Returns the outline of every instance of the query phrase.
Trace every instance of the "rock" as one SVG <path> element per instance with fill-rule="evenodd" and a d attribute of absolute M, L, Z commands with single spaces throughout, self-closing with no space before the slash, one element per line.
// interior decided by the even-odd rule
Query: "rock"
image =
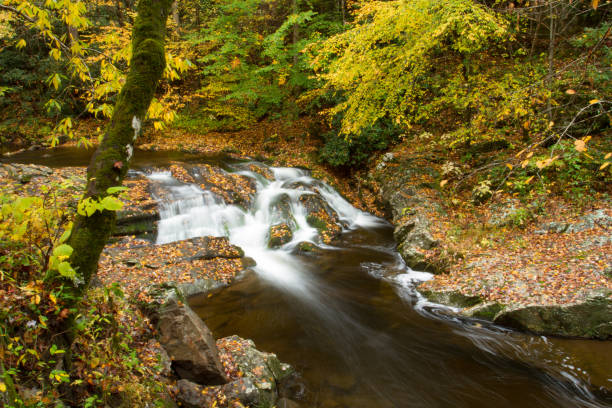
<path fill-rule="evenodd" d="M 440 242 L 433 237 L 430 231 L 431 222 L 428 214 L 431 210 L 443 212 L 436 199 L 438 193 L 429 186 L 433 183 L 422 183 L 423 180 L 434 181 L 439 175 L 425 163 L 420 163 L 418 159 L 403 160 L 396 165 L 388 167 L 382 171 L 375 172 L 373 176 L 380 184 L 380 197 L 386 206 L 395 226 L 394 236 L 398 246 L 398 250 L 409 267 L 414 269 L 428 271 L 434 273 L 443 273 L 447 271 L 448 262 L 438 262 L 432 257 L 425 257 L 426 252 L 439 247 Z M 415 185 L 418 179 L 420 184 Z"/>
<path fill-rule="evenodd" d="M 230 244 L 228 237 L 217 237 L 207 236 L 205 237 L 200 237 L 191 239 L 194 246 L 202 248 L 193 255 L 185 257 L 186 260 L 191 261 L 201 259 L 208 260 L 216 258 L 233 259 L 244 257 L 244 252 L 240 247 Z"/>
<path fill-rule="evenodd" d="M 172 373 L 171 368 L 172 363 L 170 358 L 165 350 L 161 345 L 157 339 L 151 339 L 146 347 L 151 350 L 158 356 L 159 360 L 160 371 L 159 374 L 165 377 L 170 377 Z"/>
<path fill-rule="evenodd" d="M 612 224 L 612 217 L 608 215 L 604 209 L 601 209 L 585 215 L 581 217 L 579 222 L 571 224 L 560 222 L 550 222 L 541 225 L 540 229 L 539 229 L 534 232 L 538 234 L 557 233 L 575 233 L 580 232 L 597 227 L 607 230 Z"/>
<path fill-rule="evenodd" d="M 338 215 L 319 194 L 305 194 L 300 197 L 300 201 L 305 207 L 307 214 L 306 219 L 309 225 L 317 229 L 323 242 L 329 243 L 341 233 L 342 229 Z"/>
<path fill-rule="evenodd" d="M 434 273 L 443 273 L 444 271 L 440 269 L 436 263 L 427 260 L 423 254 L 423 250 L 429 250 L 438 246 L 440 242 L 433 238 L 429 230 L 429 219 L 422 215 L 417 214 L 396 227 L 394 231 L 394 239 L 399 243 L 398 250 L 408 266 L 415 270 L 426 271 Z"/>
<path fill-rule="evenodd" d="M 509 328 L 541 335 L 595 339 L 605 340 L 612 338 L 612 303 L 609 290 L 603 290 L 592 294 L 590 298 L 578 303 L 567 305 L 503 305 L 496 302 L 483 302 L 479 297 L 463 295 L 457 291 L 445 291 L 441 292 L 429 291 L 419 291 L 432 302 L 463 309 L 458 313 L 465 317 L 485 319 Z"/>
<path fill-rule="evenodd" d="M 559 222 L 549 222 L 551 223 L 542 224 L 540 228 L 540 229 L 535 231 L 536 234 L 558 233 L 562 233 L 564 232 L 568 229 L 569 225 L 570 224 Z"/>
<path fill-rule="evenodd" d="M 176 398 L 181 405 L 187 408 L 200 408 L 212 406 L 214 398 L 205 393 L 203 387 L 188 380 L 182 379 L 177 382 L 178 393 Z"/>
<path fill-rule="evenodd" d="M 115 228 L 113 232 L 113 236 L 148 236 L 155 237 L 157 230 L 157 223 L 160 219 L 158 205 L 153 196 L 157 186 L 152 181 L 145 177 L 139 175 L 135 176 L 130 174 L 129 178 L 124 182 L 124 186 L 129 188 L 128 199 L 122 199 L 124 205 L 122 209 L 117 212 L 117 219 Z"/>
<path fill-rule="evenodd" d="M 273 173 L 268 167 L 261 163 L 255 162 L 251 162 L 246 165 L 246 169 L 254 173 L 256 173 L 260 175 L 264 178 L 270 181 L 274 180 L 274 175 Z"/>
<path fill-rule="evenodd" d="M 297 227 L 297 223 L 294 218 L 292 213 L 291 204 L 291 200 L 288 194 L 282 194 L 274 200 L 270 205 L 272 212 L 272 224 L 287 224 L 294 231 Z"/>
<path fill-rule="evenodd" d="M 505 307 L 497 302 L 483 302 L 474 306 L 461 310 L 461 314 L 467 317 L 476 318 L 493 321 L 496 315 L 501 312 Z"/>
<path fill-rule="evenodd" d="M 487 223 L 491 226 L 498 227 L 508 226 L 514 224 L 516 221 L 516 217 L 518 213 L 521 209 L 521 204 L 519 200 L 511 198 L 504 201 L 492 204 L 490 208 L 491 215 L 490 216 Z"/>
<path fill-rule="evenodd" d="M 178 392 L 177 399 L 185 408 L 203 408 L 212 406 L 223 407 L 234 407 L 232 403 L 238 401 L 244 406 L 254 406 L 261 402 L 259 392 L 250 378 L 241 378 L 221 386 L 212 386 L 205 387 L 187 380 L 179 380 L 177 383 Z"/>
<path fill-rule="evenodd" d="M 581 217 L 581 222 L 574 224 L 570 225 L 565 232 L 570 233 L 580 232 L 586 230 L 594 228 L 598 226 L 604 229 L 604 230 L 612 226 L 612 217 L 608 216 L 605 210 L 601 209 L 585 215 Z"/>
<path fill-rule="evenodd" d="M 202 384 L 222 384 L 228 382 L 219 358 L 218 350 L 211 332 L 201 319 L 185 304 L 176 298 L 171 298 L 160 308 L 158 327 L 160 335 L 159 341 L 172 360 L 172 366 L 174 370 L 181 379 L 185 379 Z"/>
<path fill-rule="evenodd" d="M 221 387 L 229 402 L 230 401 L 239 401 L 244 405 L 249 406 L 256 405 L 261 402 L 260 393 L 253 380 L 252 378 L 241 378 Z"/>
<path fill-rule="evenodd" d="M 310 242 L 303 241 L 298 244 L 295 249 L 294 252 L 300 255 L 315 255 L 319 253 L 321 251 L 319 247 L 314 244 Z"/>
<path fill-rule="evenodd" d="M 260 399 L 273 402 L 276 399 L 278 390 L 278 384 L 282 384 L 286 379 L 291 377 L 294 373 L 293 368 L 287 364 L 282 364 L 275 354 L 264 352 L 257 350 L 253 341 L 235 336 L 231 336 L 219 340 L 217 343 L 221 349 L 228 353 L 240 372 L 244 373 L 244 378 L 250 378 L 260 393 Z M 235 347 L 236 343 L 241 346 Z"/>
<path fill-rule="evenodd" d="M 594 297 L 580 303 L 558 306 L 543 306 L 539 305 L 522 307 L 511 307 L 498 313 L 494 319 L 495 323 L 512 328 L 537 334 L 567 337 L 576 337 L 598 339 L 603 340 L 612 338 L 612 303 L 608 295 Z"/>
<path fill-rule="evenodd" d="M 274 225 L 270 227 L 268 237 L 268 248 L 277 248 L 289 242 L 293 239 L 293 233 L 291 229 L 287 224 L 283 223 L 284 224 Z"/>
<path fill-rule="evenodd" d="M 207 164 L 190 166 L 185 168 L 190 177 L 184 182 L 193 182 L 199 184 L 202 189 L 210 191 L 222 198 L 226 204 L 234 204 L 239 205 L 245 208 L 249 208 L 255 195 L 256 189 L 256 183 L 255 179 L 239 174 L 228 173 L 218 167 L 214 167 Z M 177 172 L 173 171 L 173 176 Z"/>
<path fill-rule="evenodd" d="M 482 299 L 477 296 L 464 295 L 458 291 L 439 291 L 419 290 L 420 293 L 431 302 L 459 308 L 468 308 L 476 305 L 482 303 Z"/>

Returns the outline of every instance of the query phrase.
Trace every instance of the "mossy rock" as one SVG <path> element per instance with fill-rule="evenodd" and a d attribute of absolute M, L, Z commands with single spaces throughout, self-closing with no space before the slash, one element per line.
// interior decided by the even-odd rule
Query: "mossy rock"
<path fill-rule="evenodd" d="M 467 317 L 476 318 L 493 321 L 498 314 L 503 310 L 504 310 L 505 306 L 497 302 L 484 302 L 468 308 L 462 310 L 461 314 Z"/>
<path fill-rule="evenodd" d="M 419 290 L 420 293 L 431 302 L 453 307 L 462 308 L 469 308 L 482 303 L 482 299 L 478 296 L 465 295 L 458 291 L 441 291 Z"/>
<path fill-rule="evenodd" d="M 536 334 L 606 340 L 612 338 L 612 303 L 607 294 L 606 295 L 592 298 L 580 303 L 565 305 L 542 306 L 538 305 L 522 307 L 510 308 L 500 313 L 495 317 L 494 322 L 498 324 L 519 330 L 531 332 Z"/>
<path fill-rule="evenodd" d="M 290 227 L 286 223 L 270 226 L 268 237 L 268 248 L 277 248 L 289 242 L 293 239 L 293 233 Z"/>

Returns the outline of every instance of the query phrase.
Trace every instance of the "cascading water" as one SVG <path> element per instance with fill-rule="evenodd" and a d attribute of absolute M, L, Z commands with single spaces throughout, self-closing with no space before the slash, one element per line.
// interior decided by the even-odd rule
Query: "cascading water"
<path fill-rule="evenodd" d="M 225 236 L 258 263 L 254 268 L 257 277 L 250 275 L 210 298 L 192 300 L 192 305 L 217 336 L 236 334 L 254 339 L 260 348 L 276 352 L 303 372 L 310 390 L 306 406 L 332 408 L 451 407 L 604 407 L 610 395 L 597 396 L 592 393 L 587 372 L 571 359 L 571 349 L 563 351 L 564 344 L 544 338 L 515 334 L 486 323 L 465 321 L 447 313 L 449 309 L 429 303 L 418 294 L 415 283 L 431 278 L 429 274 L 408 269 L 396 250 L 388 223 L 353 207 L 329 186 L 310 177 L 305 170 L 272 167 L 273 178 L 269 180 L 241 166 L 234 172 L 254 179 L 257 191 L 249 208 L 226 204 L 222 198 L 195 185 L 182 183 L 174 179 L 169 172 L 157 172 L 149 176 L 165 193 L 159 197 L 161 220 L 158 226 L 157 244 L 207 235 Z M 345 231 L 333 246 L 321 243 L 316 229 L 307 223 L 307 211 L 300 197 L 316 193 L 337 213 Z M 291 241 L 274 250 L 268 247 L 269 227 L 283 221 L 274 205 L 282 198 L 288 200 L 293 234 Z M 299 255 L 296 246 L 304 241 L 316 244 L 320 249 L 315 256 Z"/>
<path fill-rule="evenodd" d="M 227 236 L 232 244 L 237 245 L 243 249 L 246 255 L 254 259 L 257 264 L 254 269 L 261 277 L 297 295 L 311 297 L 315 295 L 316 288 L 300 266 L 300 261 L 292 254 L 296 246 L 302 242 L 308 242 L 325 247 L 318 239 L 318 231 L 307 222 L 307 212 L 300 198 L 304 194 L 314 194 L 310 189 L 294 187 L 314 187 L 349 229 L 379 225 L 385 221 L 355 208 L 328 185 L 310 177 L 306 171 L 293 168 L 271 168 L 275 180 L 269 180 L 253 172 L 244 170 L 237 173 L 256 180 L 257 192 L 254 203 L 248 209 L 235 205 L 227 204 L 219 197 L 209 191 L 204 191 L 194 185 L 184 185 L 173 178 L 169 172 L 161 172 L 150 174 L 150 179 L 162 184 L 167 194 L 160 204 L 160 221 L 158 227 L 157 243 L 161 244 L 201 236 Z M 273 204 L 285 196 L 289 198 L 291 214 L 295 227 L 292 240 L 278 249 L 268 249 L 268 235 L 271 226 L 281 221 Z"/>

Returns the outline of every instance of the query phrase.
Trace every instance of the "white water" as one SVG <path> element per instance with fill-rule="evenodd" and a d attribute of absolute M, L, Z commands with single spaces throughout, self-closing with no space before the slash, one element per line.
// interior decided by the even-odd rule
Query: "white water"
<path fill-rule="evenodd" d="M 157 243 L 162 244 L 202 236 L 227 236 L 232 244 L 238 245 L 244 250 L 246 255 L 254 259 L 258 265 L 253 268 L 258 275 L 270 283 L 304 299 L 316 297 L 318 292 L 312 279 L 307 273 L 297 257 L 291 253 L 300 242 L 309 242 L 327 248 L 333 248 L 318 241 L 317 231 L 306 222 L 307 211 L 299 199 L 303 194 L 312 194 L 316 190 L 338 215 L 340 219 L 348 229 L 380 225 L 384 221 L 354 207 L 332 188 L 326 184 L 310 177 L 306 171 L 292 168 L 270 168 L 275 178 L 271 181 L 249 171 L 238 172 L 257 181 L 257 192 L 251 207 L 246 209 L 236 205 L 228 205 L 219 197 L 209 191 L 205 191 L 194 185 L 186 185 L 175 180 L 169 172 L 159 172 L 149 175 L 150 179 L 159 183 L 166 192 L 164 199 L 160 199 L 160 221 L 158 227 Z M 283 222 L 279 213 L 273 204 L 288 196 L 294 224 L 293 239 L 278 249 L 268 249 L 268 234 L 270 226 Z"/>

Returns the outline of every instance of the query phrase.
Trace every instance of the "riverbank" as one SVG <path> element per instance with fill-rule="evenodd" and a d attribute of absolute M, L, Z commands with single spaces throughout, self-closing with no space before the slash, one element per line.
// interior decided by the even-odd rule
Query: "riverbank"
<path fill-rule="evenodd" d="M 380 194 L 387 206 L 394 225 L 398 249 L 410 267 L 435 273 L 433 279 L 420 285 L 419 289 L 430 301 L 460 308 L 461 315 L 491 320 L 501 325 L 537 334 L 604 339 L 612 338 L 612 234 L 612 209 L 609 193 L 601 192 L 581 201 L 568 199 L 550 193 L 526 198 L 499 191 L 482 202 L 474 202 L 472 191 L 450 191 L 440 186 L 448 183 L 450 160 L 443 161 L 431 155 L 400 148 L 383 156 L 370 174 L 378 185 Z"/>
<path fill-rule="evenodd" d="M 581 199 L 570 195 L 563 197 L 558 191 L 525 196 L 499 191 L 492 196 L 490 187 L 484 202 L 475 202 L 469 183 L 461 188 L 461 178 L 470 168 L 452 157 L 443 160 L 441 154 L 413 150 L 407 143 L 400 143 L 394 150 L 369 161 L 369 169 L 353 173 L 349 177 L 320 164 L 317 159 L 318 140 L 308 133 L 308 120 L 287 125 L 281 122 L 263 123 L 259 127 L 248 131 L 194 135 L 179 131 L 171 137 L 161 132 L 154 132 L 149 141 L 139 147 L 151 151 L 170 151 L 177 148 L 186 153 L 201 154 L 226 154 L 235 158 L 244 158 L 246 154 L 277 166 L 304 166 L 340 191 L 356 207 L 388 218 L 396 227 L 395 237 L 402 257 L 413 269 L 435 272 L 435 278 L 420 287 L 431 301 L 465 309 L 464 315 L 489 319 L 510 327 L 535 333 L 575 337 L 609 338 L 612 324 L 611 289 L 612 247 L 609 229 L 612 212 L 609 193 L 604 191 Z M 119 225 L 125 233 L 154 233 L 155 218 L 134 224 L 120 220 Z M 502 150 L 480 153 L 482 163 L 487 163 L 487 156 L 511 160 L 512 152 Z M 584 317 L 594 314 L 598 316 L 594 321 Z M 446 187 L 440 186 L 443 181 L 450 182 Z"/>

